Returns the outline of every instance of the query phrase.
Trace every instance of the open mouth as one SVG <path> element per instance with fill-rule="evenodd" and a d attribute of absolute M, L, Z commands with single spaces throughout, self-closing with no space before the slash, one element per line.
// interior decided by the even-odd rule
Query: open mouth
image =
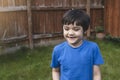
<path fill-rule="evenodd" d="M 67 36 L 67 38 L 77 38 L 72 36 L 71 36 Z"/>
<path fill-rule="evenodd" d="M 76 39 L 76 37 L 66 37 L 71 40 L 72 40 Z"/>

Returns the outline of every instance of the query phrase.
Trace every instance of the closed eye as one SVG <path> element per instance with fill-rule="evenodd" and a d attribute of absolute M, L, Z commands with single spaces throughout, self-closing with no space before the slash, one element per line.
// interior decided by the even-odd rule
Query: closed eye
<path fill-rule="evenodd" d="M 69 29 L 70 28 L 66 26 L 62 28 L 65 30 L 68 31 Z"/>
<path fill-rule="evenodd" d="M 81 28 L 75 28 L 72 30 L 77 31 L 81 30 L 79 29 Z"/>
<path fill-rule="evenodd" d="M 70 29 L 68 28 L 63 29 L 67 31 Z"/>

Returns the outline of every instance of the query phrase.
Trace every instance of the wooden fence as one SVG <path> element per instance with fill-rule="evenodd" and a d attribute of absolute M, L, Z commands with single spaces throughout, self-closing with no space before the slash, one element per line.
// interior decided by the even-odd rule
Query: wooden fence
<path fill-rule="evenodd" d="M 31 15 L 32 13 L 31 19 L 32 31 L 31 33 L 33 40 L 40 39 L 39 40 L 47 38 L 52 38 L 52 39 L 57 37 L 61 37 L 62 33 L 62 26 L 61 21 L 62 17 L 65 12 L 66 11 L 73 8 L 79 8 L 85 10 L 86 10 L 86 0 L 31 0 Z M 29 19 L 27 0 L 0 0 L 0 39 L 5 43 L 9 43 L 17 41 L 21 41 L 23 40 L 27 42 L 28 42 L 29 36 L 29 24 L 30 24 L 28 20 L 29 20 L 28 17 Z M 103 25 L 103 12 L 104 8 L 102 4 L 102 0 L 91 0 L 90 7 L 91 25 L 91 29 L 93 29 L 98 25 Z"/>
<path fill-rule="evenodd" d="M 120 0 L 105 0 L 105 19 L 104 17 L 105 23 L 105 28 L 106 32 L 112 36 L 113 37 L 119 38 L 118 37 L 120 38 L 120 4 L 119 6 Z"/>

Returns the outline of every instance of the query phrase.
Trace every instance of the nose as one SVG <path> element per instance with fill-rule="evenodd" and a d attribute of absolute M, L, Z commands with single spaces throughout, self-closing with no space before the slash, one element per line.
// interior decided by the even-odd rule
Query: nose
<path fill-rule="evenodd" d="M 68 33 L 70 35 L 74 35 L 74 31 L 73 30 L 69 30 Z"/>

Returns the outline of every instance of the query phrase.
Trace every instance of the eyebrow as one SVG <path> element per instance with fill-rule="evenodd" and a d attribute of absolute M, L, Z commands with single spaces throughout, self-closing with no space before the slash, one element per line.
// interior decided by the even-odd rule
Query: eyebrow
<path fill-rule="evenodd" d="M 73 28 L 81 28 L 83 26 L 78 25 L 80 26 L 76 25 L 73 25 Z M 63 28 L 70 26 L 68 25 L 63 25 Z"/>
<path fill-rule="evenodd" d="M 81 26 L 74 26 L 74 28 L 81 28 Z"/>

